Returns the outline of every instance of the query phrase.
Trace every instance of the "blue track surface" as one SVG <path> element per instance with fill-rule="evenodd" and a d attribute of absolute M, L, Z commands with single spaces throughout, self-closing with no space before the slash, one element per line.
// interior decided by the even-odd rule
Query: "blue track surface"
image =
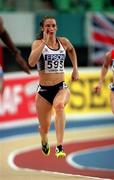
<path fill-rule="evenodd" d="M 111 118 L 107 118 L 103 117 L 105 118 L 92 118 L 92 120 L 87 120 L 87 117 L 85 121 L 83 120 L 84 121 L 75 120 L 77 121 L 73 120 L 70 120 L 66 122 L 66 129 L 70 129 L 87 128 L 97 126 L 106 126 L 110 125 L 114 126 L 114 120 L 111 116 Z M 32 125 L 27 125 L 10 128 L 8 128 L 0 129 L 0 139 L 6 138 L 19 135 L 29 134 L 34 133 L 38 133 L 38 127 L 37 122 L 35 125 L 35 123 Z M 54 123 L 52 122 L 50 129 L 50 131 L 53 131 L 54 129 Z"/>

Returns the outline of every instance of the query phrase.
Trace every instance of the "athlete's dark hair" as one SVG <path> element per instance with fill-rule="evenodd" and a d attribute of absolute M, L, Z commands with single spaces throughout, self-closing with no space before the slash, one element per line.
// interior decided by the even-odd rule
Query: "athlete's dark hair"
<path fill-rule="evenodd" d="M 42 29 L 46 20 L 49 19 L 56 19 L 52 16 L 44 16 L 40 22 L 40 31 L 37 37 L 37 39 L 42 39 L 43 37 L 43 33 Z"/>

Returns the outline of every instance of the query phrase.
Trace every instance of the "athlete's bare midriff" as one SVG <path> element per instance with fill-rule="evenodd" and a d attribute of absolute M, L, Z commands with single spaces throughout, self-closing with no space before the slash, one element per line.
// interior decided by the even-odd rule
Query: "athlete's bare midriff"
<path fill-rule="evenodd" d="M 60 73 L 46 73 L 43 71 L 45 70 L 39 72 L 39 84 L 45 86 L 52 86 L 57 84 L 63 81 L 64 81 L 64 72 Z"/>

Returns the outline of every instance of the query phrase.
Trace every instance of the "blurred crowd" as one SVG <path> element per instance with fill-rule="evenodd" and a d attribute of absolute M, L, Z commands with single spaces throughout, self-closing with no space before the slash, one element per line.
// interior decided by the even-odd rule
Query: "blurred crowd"
<path fill-rule="evenodd" d="M 112 0 L 100 0 L 96 1 L 92 0 L 56 0 L 20 0 L 0 0 L 0 10 L 1 12 L 8 11 L 32 11 L 36 12 L 44 10 L 64 12 L 76 12 L 93 11 L 113 11 L 114 9 L 114 1 Z"/>

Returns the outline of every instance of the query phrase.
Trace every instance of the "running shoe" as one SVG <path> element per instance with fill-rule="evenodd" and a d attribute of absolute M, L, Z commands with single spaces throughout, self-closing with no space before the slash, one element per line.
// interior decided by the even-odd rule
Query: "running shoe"
<path fill-rule="evenodd" d="M 66 156 L 66 154 L 63 149 L 62 145 L 60 145 L 56 147 L 56 153 L 55 154 L 57 158 L 65 158 Z"/>
<path fill-rule="evenodd" d="M 48 156 L 50 153 L 50 148 L 48 143 L 47 142 L 45 143 L 42 142 L 42 153 L 46 156 Z"/>

